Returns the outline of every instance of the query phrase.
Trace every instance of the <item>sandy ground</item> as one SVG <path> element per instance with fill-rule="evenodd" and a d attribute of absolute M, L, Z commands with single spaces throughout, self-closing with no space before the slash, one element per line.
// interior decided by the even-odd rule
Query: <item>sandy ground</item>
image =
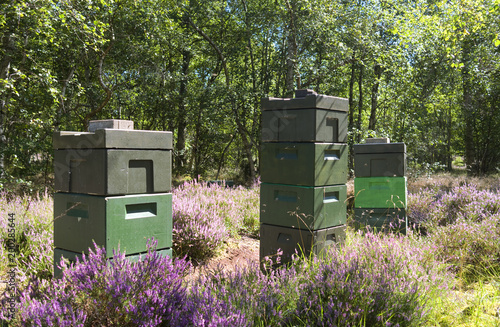
<path fill-rule="evenodd" d="M 226 272 L 230 272 L 234 271 L 236 267 L 246 267 L 251 263 L 259 264 L 259 240 L 246 236 L 242 236 L 238 239 L 228 239 L 224 248 L 218 255 L 211 259 L 201 263 L 195 264 L 186 278 L 186 281 L 195 281 L 200 275 L 210 273 L 217 269 L 221 269 Z"/>

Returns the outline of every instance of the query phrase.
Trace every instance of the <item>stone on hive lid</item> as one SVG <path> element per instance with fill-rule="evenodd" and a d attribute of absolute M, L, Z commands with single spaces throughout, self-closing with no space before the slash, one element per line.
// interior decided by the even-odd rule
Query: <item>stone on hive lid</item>
<path fill-rule="evenodd" d="M 89 122 L 88 132 L 93 132 L 102 129 L 113 129 L 132 130 L 134 129 L 134 125 L 133 121 L 129 120 L 108 119 L 106 120 L 93 120 Z"/>
<path fill-rule="evenodd" d="M 390 139 L 386 137 L 381 137 L 383 138 L 367 138 L 366 141 L 367 144 L 372 143 L 390 143 Z"/>

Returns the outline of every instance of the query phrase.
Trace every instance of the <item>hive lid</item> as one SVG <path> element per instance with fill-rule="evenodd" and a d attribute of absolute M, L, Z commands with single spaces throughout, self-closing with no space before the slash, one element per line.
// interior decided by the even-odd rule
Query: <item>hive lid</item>
<path fill-rule="evenodd" d="M 398 143 L 378 143 L 356 144 L 353 146 L 354 154 L 364 154 L 387 153 L 406 153 L 406 145 L 402 141 Z"/>
<path fill-rule="evenodd" d="M 132 130 L 126 129 L 99 129 L 92 132 L 58 131 L 53 133 L 53 149 L 95 149 L 99 148 L 114 149 L 149 149 L 172 150 L 172 132 L 162 131 Z"/>
<path fill-rule="evenodd" d="M 295 98 L 276 98 L 270 97 L 266 98 L 262 98 L 261 103 L 262 110 L 276 110 L 299 109 L 323 109 L 327 110 L 347 112 L 349 108 L 348 99 L 337 97 L 318 94 L 312 90 L 307 89 L 305 90 L 296 90 L 295 94 Z"/>

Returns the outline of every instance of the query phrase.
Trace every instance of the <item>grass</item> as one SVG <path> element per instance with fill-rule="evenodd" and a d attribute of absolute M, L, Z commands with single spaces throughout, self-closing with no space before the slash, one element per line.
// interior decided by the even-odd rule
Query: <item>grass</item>
<path fill-rule="evenodd" d="M 222 317 L 229 312 L 235 313 L 223 323 L 253 326 L 324 324 L 343 322 L 343 326 L 385 325 L 388 321 L 403 326 L 421 325 L 430 326 L 500 326 L 500 203 L 499 196 L 500 182 L 498 178 L 472 179 L 473 185 L 463 176 L 440 175 L 409 181 L 408 212 L 411 220 L 425 225 L 427 236 L 411 232 L 406 236 L 348 232 L 348 240 L 344 246 L 333 250 L 326 260 L 298 258 L 291 267 L 263 274 L 256 265 L 229 273 L 217 271 L 207 275 L 186 289 L 187 303 L 200 308 L 209 303 L 216 312 L 200 311 L 198 316 L 188 316 L 193 321 L 201 317 Z M 21 289 L 34 280 L 49 282 L 52 268 L 52 196 L 10 198 L 4 193 L 0 198 L 0 276 L 4 281 L 7 264 L 7 213 L 14 213 L 16 221 L 16 238 L 17 282 Z M 187 217 L 184 226 L 196 226 L 193 221 L 202 218 L 211 226 L 217 219 L 219 228 L 212 234 L 222 239 L 229 236 L 254 235 L 258 232 L 258 187 L 233 189 L 190 182 L 174 190 L 179 213 Z M 57 304 L 67 308 L 69 296 L 62 296 Z M 189 238 L 178 233 L 177 243 L 188 242 L 181 237 Z M 178 256 L 199 254 L 179 251 Z M 133 267 L 135 273 L 149 267 Z M 203 246 L 210 242 L 201 240 L 199 245 Z M 357 308 L 358 316 L 354 314 L 353 308 Z M 398 317 L 397 312 L 408 313 Z M 154 282 L 146 287 L 156 287 Z M 400 306 L 401 302 L 412 305 Z M 221 242 L 210 245 L 221 246 Z"/>

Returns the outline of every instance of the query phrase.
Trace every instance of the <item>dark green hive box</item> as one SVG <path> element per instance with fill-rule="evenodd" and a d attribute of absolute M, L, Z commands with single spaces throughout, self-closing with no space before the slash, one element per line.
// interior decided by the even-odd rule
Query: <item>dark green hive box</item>
<path fill-rule="evenodd" d="M 82 262 L 83 257 L 81 252 L 79 253 L 56 248 L 54 250 L 54 277 L 60 277 L 62 272 L 59 266 L 62 257 L 69 262 L 66 263 L 70 264 L 76 262 L 78 257 L 79 262 Z M 140 260 L 144 259 L 147 253 L 145 251 L 144 253 L 132 255 L 126 255 L 125 259 L 131 262 L 137 262 Z M 172 249 L 157 249 L 156 251 L 160 256 L 165 257 L 172 257 Z M 94 248 L 91 249 L 95 252 Z M 112 261 L 112 258 L 108 259 Z"/>
<path fill-rule="evenodd" d="M 130 254 L 140 253 L 146 251 L 147 240 L 153 237 L 158 241 L 157 248 L 172 248 L 172 197 L 171 193 L 155 194 L 133 195 L 106 197 L 66 193 L 55 193 L 54 198 L 54 247 L 64 250 L 79 253 L 83 252 L 88 253 L 88 247 L 93 248 L 93 240 L 98 246 L 105 247 L 108 257 L 112 257 L 113 249 L 117 249 L 120 243 L 120 250 Z"/>
<path fill-rule="evenodd" d="M 347 145 L 342 144 L 320 143 L 262 143 L 261 156 L 261 182 L 270 183 L 308 186 L 320 186 L 342 184 L 347 183 L 347 168 L 348 150 Z"/>
<path fill-rule="evenodd" d="M 374 231 L 392 232 L 396 231 L 405 234 L 407 227 L 407 218 L 405 209 L 386 209 L 374 208 L 370 209 L 364 208 L 354 208 L 354 227 L 357 229 L 365 229 L 369 228 Z"/>
<path fill-rule="evenodd" d="M 302 109 L 267 110 L 262 112 L 262 121 L 261 138 L 262 142 L 315 142 L 338 143 L 343 143 L 347 142 L 347 112 L 318 109 L 306 108 Z"/>
<path fill-rule="evenodd" d="M 354 152 L 354 159 L 355 177 L 401 177 L 406 175 L 406 147 L 404 143 L 369 143 L 367 144 L 355 144 L 353 148 Z"/>
<path fill-rule="evenodd" d="M 331 247 L 344 242 L 346 235 L 346 226 L 344 225 L 313 231 L 265 224 L 261 224 L 260 231 L 260 262 L 265 262 L 265 257 L 268 256 L 276 263 L 276 254 L 279 248 L 283 252 L 281 259 L 281 263 L 288 263 L 296 252 L 300 255 L 305 255 L 307 258 L 312 252 L 316 255 L 327 255 L 327 249 Z"/>
<path fill-rule="evenodd" d="M 171 158 L 172 154 L 170 150 L 133 150 L 111 149 L 63 149 L 65 150 L 54 150 L 55 189 L 60 192 L 79 193 L 102 195 L 112 195 L 146 193 L 163 193 L 171 191 Z"/>
<path fill-rule="evenodd" d="M 406 177 L 355 177 L 354 182 L 355 208 L 406 208 L 407 190 L 407 186 Z"/>
<path fill-rule="evenodd" d="M 318 187 L 307 187 L 262 183 L 260 190 L 260 210 L 260 223 L 304 229 L 316 230 L 345 224 L 346 220 L 346 185 L 341 185 Z"/>

